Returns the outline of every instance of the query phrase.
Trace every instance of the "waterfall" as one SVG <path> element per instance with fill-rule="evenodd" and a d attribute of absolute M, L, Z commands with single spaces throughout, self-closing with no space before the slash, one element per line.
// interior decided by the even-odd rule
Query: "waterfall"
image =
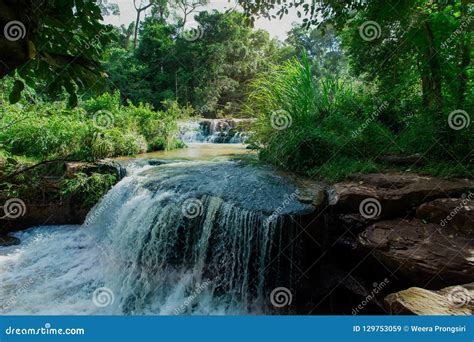
<path fill-rule="evenodd" d="M 180 131 L 179 138 L 183 141 L 189 143 L 222 143 L 241 144 L 247 142 L 247 134 L 250 124 L 254 121 L 251 119 L 202 119 L 199 121 L 188 121 L 180 123 Z"/>
<path fill-rule="evenodd" d="M 234 161 L 222 162 L 180 162 L 136 169 L 116 185 L 89 214 L 83 226 L 41 227 L 17 233 L 22 240 L 22 245 L 0 249 L 0 304 L 0 313 L 17 314 L 228 314 L 261 313 L 267 311 L 269 291 L 278 286 L 292 286 L 293 265 L 298 263 L 297 248 L 287 250 L 284 257 L 280 252 L 297 234 L 297 228 L 290 217 L 310 212 L 312 207 L 295 199 L 296 187 L 283 177 L 277 175 L 269 169 Z"/>

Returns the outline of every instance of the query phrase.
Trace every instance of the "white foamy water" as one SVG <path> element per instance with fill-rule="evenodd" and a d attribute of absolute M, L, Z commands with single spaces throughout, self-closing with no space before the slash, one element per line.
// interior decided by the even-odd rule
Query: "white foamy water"
<path fill-rule="evenodd" d="M 114 187 L 89 214 L 83 226 L 38 227 L 16 234 L 23 242 L 18 246 L 0 248 L 0 314 L 156 314 L 164 315 L 183 314 L 235 314 L 264 312 L 271 278 L 280 284 L 290 282 L 291 274 L 276 275 L 272 266 L 282 262 L 274 257 L 282 242 L 282 218 L 271 214 L 296 190 L 294 186 L 267 169 L 233 162 L 186 162 L 136 169 Z M 289 215 L 310 210 L 308 205 L 292 200 L 278 215 Z M 293 229 L 286 224 L 284 234 L 288 237 Z"/>

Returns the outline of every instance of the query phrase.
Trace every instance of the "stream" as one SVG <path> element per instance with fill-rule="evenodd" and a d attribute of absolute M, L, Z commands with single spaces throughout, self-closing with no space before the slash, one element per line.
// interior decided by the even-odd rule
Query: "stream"
<path fill-rule="evenodd" d="M 0 248 L 0 313 L 18 315 L 143 315 L 202 315 L 259 314 L 274 313 L 276 298 L 270 298 L 276 288 L 295 289 L 301 249 L 297 243 L 291 243 L 298 235 L 298 217 L 311 214 L 315 208 L 307 201 L 301 200 L 298 187 L 290 178 L 256 162 L 256 155 L 242 144 L 214 144 L 202 138 L 188 144 L 188 149 L 151 153 L 132 160 L 123 158 L 120 162 L 127 173 L 91 211 L 82 226 L 50 226 L 36 227 L 14 234 L 23 241 L 20 245 Z M 294 294 L 282 292 L 288 302 Z"/>

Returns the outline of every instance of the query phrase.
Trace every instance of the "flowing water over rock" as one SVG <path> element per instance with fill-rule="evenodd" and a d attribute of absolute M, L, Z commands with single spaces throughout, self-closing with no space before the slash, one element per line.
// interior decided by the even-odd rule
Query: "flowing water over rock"
<path fill-rule="evenodd" d="M 249 119 L 202 119 L 199 121 L 189 121 L 180 123 L 180 139 L 188 143 L 223 143 L 238 144 L 245 143 L 247 139 L 247 132 L 253 120 Z"/>
<path fill-rule="evenodd" d="M 83 226 L 40 227 L 17 233 L 22 242 L 19 246 L 0 248 L 0 313 L 13 314 L 233 314 L 270 312 L 269 292 L 280 285 L 292 288 L 300 251 L 297 244 L 292 244 L 284 254 L 280 253 L 298 234 L 297 219 L 315 212 L 315 206 L 307 201 L 299 201 L 299 188 L 287 177 L 279 175 L 270 169 L 239 160 L 183 161 L 150 162 L 146 161 L 128 165 L 128 176 L 116 185 L 89 214 Z"/>

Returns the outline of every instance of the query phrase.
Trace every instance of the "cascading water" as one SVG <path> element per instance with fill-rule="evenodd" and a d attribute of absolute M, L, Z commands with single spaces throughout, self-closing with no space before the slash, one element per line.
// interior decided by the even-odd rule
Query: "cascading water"
<path fill-rule="evenodd" d="M 297 264 L 297 246 L 285 251 L 284 257 L 279 253 L 298 233 L 291 217 L 313 211 L 312 206 L 301 202 L 293 195 L 299 192 L 292 183 L 268 169 L 237 161 L 195 162 L 169 163 L 135 170 L 115 186 L 89 214 L 84 226 L 38 227 L 16 234 L 22 241 L 21 245 L 0 249 L 0 313 L 11 314 L 234 314 L 266 312 L 269 302 L 267 293 L 277 286 L 291 286 L 293 265 Z"/>
<path fill-rule="evenodd" d="M 237 144 L 245 143 L 247 139 L 247 133 L 248 127 L 252 121 L 251 119 L 203 119 L 200 121 L 189 121 L 180 123 L 180 133 L 179 138 L 186 143 L 201 143 L 205 142 L 210 143 L 226 143 Z"/>

